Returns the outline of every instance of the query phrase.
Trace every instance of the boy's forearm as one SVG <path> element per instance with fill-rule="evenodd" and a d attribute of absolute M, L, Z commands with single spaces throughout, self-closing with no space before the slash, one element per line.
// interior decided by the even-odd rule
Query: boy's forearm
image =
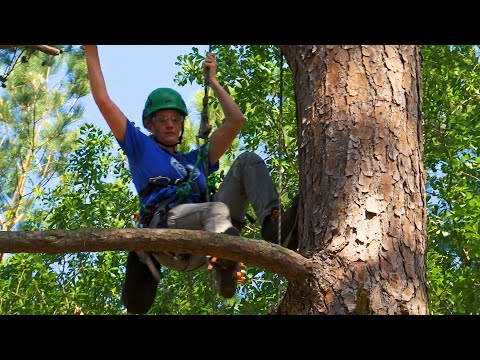
<path fill-rule="evenodd" d="M 88 45 L 84 47 L 87 63 L 88 75 L 92 94 L 96 103 L 99 104 L 103 101 L 108 100 L 108 95 L 102 71 L 100 65 L 100 63 L 97 46 Z"/>
<path fill-rule="evenodd" d="M 214 92 L 221 106 L 225 116 L 225 119 L 229 121 L 233 121 L 239 124 L 239 125 L 243 125 L 244 121 L 244 117 L 241 111 L 236 103 L 224 88 L 218 83 L 217 79 L 210 79 L 210 86 Z"/>

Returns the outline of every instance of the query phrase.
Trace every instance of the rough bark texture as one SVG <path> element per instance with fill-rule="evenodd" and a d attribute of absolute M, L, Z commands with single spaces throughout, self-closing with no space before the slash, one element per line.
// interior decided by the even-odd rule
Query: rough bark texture
<path fill-rule="evenodd" d="M 280 314 L 428 314 L 425 264 L 426 224 L 425 176 L 422 157 L 423 148 L 421 120 L 421 59 L 418 46 L 309 46 L 281 46 L 293 73 L 297 107 L 301 185 L 301 200 L 299 212 L 300 255 L 279 246 L 261 241 L 199 231 L 164 229 L 123 229 L 117 230 L 89 229 L 76 231 L 0 232 L 0 252 L 43 252 L 52 253 L 129 250 L 185 251 L 228 258 L 263 267 L 286 277 L 289 281 L 287 292 L 276 312 Z"/>
<path fill-rule="evenodd" d="M 285 314 L 424 314 L 428 312 L 427 305 L 425 251 L 426 241 L 426 223 L 425 176 L 423 165 L 423 136 L 421 124 L 421 55 L 417 46 L 310 46 L 281 46 L 293 73 L 297 107 L 301 185 L 301 201 L 299 219 L 300 253 L 316 263 L 313 275 L 316 279 L 308 289 L 301 283 L 291 282 L 278 312 Z"/>

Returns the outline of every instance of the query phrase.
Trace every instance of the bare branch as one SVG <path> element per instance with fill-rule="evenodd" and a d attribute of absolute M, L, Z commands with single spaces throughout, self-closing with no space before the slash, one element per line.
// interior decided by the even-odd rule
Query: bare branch
<path fill-rule="evenodd" d="M 51 55 L 55 56 L 60 55 L 63 51 L 57 48 L 47 45 L 0 45 L 0 49 L 3 49 L 15 47 L 21 47 L 33 49 L 40 51 L 49 55 Z"/>
<path fill-rule="evenodd" d="M 152 229 L 131 228 L 127 229 L 82 229 L 74 231 L 66 230 L 34 231 L 8 231 L 0 232 L 0 253 L 68 253 L 114 251 L 165 251 L 194 253 L 221 257 L 243 262 L 263 268 L 283 276 L 289 280 L 301 282 L 310 276 L 314 264 L 306 258 L 295 252 L 275 244 L 269 243 L 265 241 L 208 232 L 178 229 Z"/>
<path fill-rule="evenodd" d="M 23 47 L 39 50 L 37 51 L 40 51 L 46 53 L 46 54 L 56 56 L 61 54 L 62 52 L 62 50 L 52 47 L 48 45 L 27 45 Z"/>

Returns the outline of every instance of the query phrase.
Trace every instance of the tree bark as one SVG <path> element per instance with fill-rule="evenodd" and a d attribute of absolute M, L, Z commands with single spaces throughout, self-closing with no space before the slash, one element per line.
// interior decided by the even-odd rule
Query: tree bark
<path fill-rule="evenodd" d="M 164 251 L 182 253 L 194 253 L 230 259 L 261 267 L 281 275 L 290 281 L 303 283 L 312 271 L 313 263 L 299 254 L 275 244 L 264 241 L 201 231 L 177 229 L 143 229 L 131 228 L 129 229 L 83 229 L 74 231 L 66 230 L 32 231 L 8 231 L 0 232 L 0 252 L 7 253 L 47 253 L 51 254 L 66 253 L 111 251 Z"/>
<path fill-rule="evenodd" d="M 421 111 L 421 55 L 418 46 L 281 46 L 292 70 L 296 97 L 299 144 L 301 195 L 299 221 L 300 253 L 315 262 L 319 267 L 313 267 L 316 280 L 308 294 L 296 283 L 291 283 L 277 312 L 284 314 L 427 314 L 426 269 L 426 219 L 425 174 L 423 166 L 423 137 Z"/>
<path fill-rule="evenodd" d="M 426 269 L 426 220 L 425 173 L 423 167 L 423 137 L 421 111 L 421 56 L 418 46 L 345 46 L 303 45 L 281 47 L 292 70 L 296 97 L 300 162 L 299 254 L 267 242 L 200 231 L 165 229 L 121 229 L 117 230 L 91 229 L 72 231 L 17 232 L 0 232 L 0 252 L 45 252 L 50 253 L 133 250 L 190 252 L 227 258 L 259 266 L 286 277 L 289 281 L 288 289 L 276 312 L 280 314 L 427 314 Z"/>
<path fill-rule="evenodd" d="M 56 48 L 48 45 L 0 45 L 0 49 L 2 49 L 14 47 L 22 47 L 34 49 L 50 55 L 56 56 L 61 54 L 62 50 Z"/>

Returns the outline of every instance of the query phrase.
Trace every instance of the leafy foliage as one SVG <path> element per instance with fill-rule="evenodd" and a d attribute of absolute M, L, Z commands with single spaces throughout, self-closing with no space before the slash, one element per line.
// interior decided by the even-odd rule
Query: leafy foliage
<path fill-rule="evenodd" d="M 429 175 L 427 181 L 429 222 L 427 259 L 429 306 L 432 314 L 478 314 L 480 281 L 478 265 L 480 246 L 479 147 L 480 141 L 479 112 L 480 76 L 477 46 L 424 46 L 423 100 L 425 147 L 425 166 Z M 125 310 L 119 300 L 124 273 L 125 254 L 120 252 L 88 254 L 44 255 L 13 255 L 0 265 L 0 314 L 70 314 L 81 311 L 87 314 L 124 314 Z M 225 159 L 227 164 L 243 149 L 257 149 L 265 158 L 275 182 L 279 185 L 279 158 L 283 166 L 283 203 L 287 205 L 298 191 L 297 140 L 294 97 L 290 70 L 285 67 L 283 95 L 283 128 L 279 130 L 279 50 L 272 46 L 213 46 L 219 65 L 218 77 L 239 104 L 247 119 L 237 149 L 233 149 Z M 84 227 L 132 227 L 130 213 L 136 212 L 138 200 L 131 190 L 131 183 L 123 154 L 112 150 L 112 138 L 93 126 L 83 126 L 78 148 L 70 157 L 57 186 L 42 196 L 30 221 L 23 224 L 22 229 L 76 229 Z M 150 314 L 264 314 L 276 304 L 287 284 L 284 279 L 255 267 L 247 267 L 249 281 L 239 288 L 236 298 L 223 301 L 214 290 L 210 272 L 183 273 L 166 269 Z M 192 81 L 202 85 L 201 66 L 204 57 L 194 47 L 191 54 L 178 56 L 179 72 L 176 79 L 180 86 Z M 217 126 L 223 120 L 219 105 L 212 96 L 210 100 L 212 122 Z M 246 223 L 242 236 L 260 239 L 260 229 L 256 223 Z M 187 149 L 194 143 L 195 122 L 186 124 L 185 145 Z M 211 176 L 211 186 L 219 186 L 227 168 Z M 5 128 L 15 129 L 14 115 L 3 115 Z M 2 141 L 2 153 L 15 154 L 10 142 Z M 12 107 L 0 103 L 0 114 L 12 114 Z M 24 93 L 35 90 L 32 84 Z"/>
<path fill-rule="evenodd" d="M 105 252 L 56 255 L 28 254 L 13 255 L 0 265 L 0 290 L 4 295 L 0 304 L 0 314 L 72 314 L 80 312 L 84 314 L 125 314 L 125 310 L 119 298 L 124 279 L 126 252 Z M 22 230 L 68 229 L 73 230 L 81 228 L 120 228 L 133 226 L 130 214 L 136 211 L 139 202 L 130 187 L 131 179 L 126 164 L 125 156 L 119 151 L 115 156 L 112 152 L 113 137 L 102 133 L 100 129 L 87 123 L 80 128 L 79 147 L 69 158 L 59 184 L 41 197 L 41 202 L 30 221 L 23 224 Z M 164 278 L 159 286 L 158 295 L 149 314 L 237 314 L 241 313 L 258 314 L 265 313 L 276 301 L 276 284 L 279 280 L 276 275 L 262 274 L 263 270 L 251 267 L 248 271 L 253 280 L 240 288 L 238 298 L 227 300 L 221 299 L 214 287 L 210 272 L 183 273 L 164 268 L 162 272 Z M 124 205 L 120 209 L 117 204 Z"/>
<path fill-rule="evenodd" d="M 427 182 L 429 221 L 428 286 L 431 312 L 435 314 L 479 314 L 480 304 L 480 270 L 479 266 L 480 254 L 480 156 L 479 152 L 480 140 L 480 67 L 478 46 L 430 46 L 423 49 L 424 60 L 425 166 L 430 174 Z"/>
<path fill-rule="evenodd" d="M 280 95 L 280 51 L 274 46 L 258 46 L 213 46 L 212 50 L 215 54 L 219 64 L 217 74 L 219 80 L 233 97 L 246 117 L 246 122 L 241 132 L 240 151 L 247 149 L 261 152 L 271 172 L 272 176 L 278 187 L 279 175 L 279 161 L 281 160 L 284 173 L 282 187 L 285 196 L 284 203 L 288 204 L 298 191 L 297 140 L 297 131 L 295 105 L 292 76 L 289 68 L 284 63 L 283 90 Z M 203 80 L 201 66 L 204 58 L 195 47 L 191 54 L 179 56 L 177 64 L 182 67 L 176 78 L 179 85 L 185 85 L 187 82 L 201 84 Z M 283 97 L 282 110 L 282 129 L 279 128 L 280 120 L 279 96 Z M 212 96 L 209 100 L 213 109 L 219 109 L 218 100 Z"/>
<path fill-rule="evenodd" d="M 59 255 L 19 254 L 10 257 L 0 265 L 0 290 L 3 294 L 0 309 L 0 313 L 17 314 L 73 314 L 76 310 L 88 314 L 116 314 L 124 312 L 120 299 L 120 291 L 123 280 L 125 257 L 125 253 L 107 252 L 105 253 L 84 253 Z M 126 165 L 126 156 L 120 152 L 112 153 L 113 135 L 104 135 L 100 129 L 87 123 L 80 128 L 79 146 L 69 157 L 63 174 L 58 185 L 44 194 L 40 199 L 40 204 L 32 215 L 31 220 L 23 224 L 22 230 L 68 229 L 73 230 L 84 228 L 120 228 L 132 226 L 131 214 L 135 212 L 138 206 L 138 200 L 130 187 L 131 177 Z"/>

